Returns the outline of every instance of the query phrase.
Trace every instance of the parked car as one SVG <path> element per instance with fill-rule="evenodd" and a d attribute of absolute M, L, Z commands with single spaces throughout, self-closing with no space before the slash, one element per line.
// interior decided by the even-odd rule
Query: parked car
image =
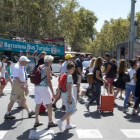
<path fill-rule="evenodd" d="M 83 77 L 82 81 L 88 80 L 87 79 L 87 75 L 89 72 L 90 71 L 84 69 L 87 68 L 89 66 L 90 62 L 91 61 L 83 61 L 83 68 L 82 77 Z"/>

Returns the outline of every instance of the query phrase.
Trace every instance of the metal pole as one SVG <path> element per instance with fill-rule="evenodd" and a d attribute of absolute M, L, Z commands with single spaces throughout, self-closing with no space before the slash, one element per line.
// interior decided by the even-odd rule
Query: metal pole
<path fill-rule="evenodd" d="M 130 49 L 129 53 L 130 51 L 130 55 L 129 59 L 133 59 L 133 54 L 134 40 L 134 24 L 135 10 L 135 3 L 136 1 L 135 0 L 131 0 L 131 17 L 130 30 L 130 47 L 129 51 Z"/>

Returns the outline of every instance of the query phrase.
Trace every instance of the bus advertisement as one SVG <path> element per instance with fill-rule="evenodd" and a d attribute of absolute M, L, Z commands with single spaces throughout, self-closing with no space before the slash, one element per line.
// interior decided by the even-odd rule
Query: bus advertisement
<path fill-rule="evenodd" d="M 44 51 L 48 54 L 46 55 L 52 55 L 54 57 L 54 61 L 52 67 L 53 72 L 59 72 L 60 67 L 59 62 L 60 59 L 64 59 L 65 49 L 64 43 L 64 39 L 63 38 L 47 39 L 43 39 L 42 44 L 40 43 L 36 43 L 26 42 L 14 40 L 4 39 L 0 38 L 0 54 L 1 56 L 5 54 L 6 55 L 10 58 L 9 59 L 15 63 L 18 59 L 21 55 L 21 51 L 23 55 L 27 55 L 27 56 L 30 60 L 30 61 L 26 67 L 27 68 L 27 72 L 30 73 L 34 68 L 37 63 L 37 54 L 39 54 L 43 51 Z M 36 56 L 32 55 L 37 51 Z M 17 59 L 15 59 L 16 57 Z"/>

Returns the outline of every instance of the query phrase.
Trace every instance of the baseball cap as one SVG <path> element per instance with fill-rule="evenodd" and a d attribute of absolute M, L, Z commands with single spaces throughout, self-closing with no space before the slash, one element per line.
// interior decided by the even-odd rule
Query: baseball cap
<path fill-rule="evenodd" d="M 5 54 L 4 56 L 3 54 L 2 59 L 4 58 L 9 59 Z"/>
<path fill-rule="evenodd" d="M 25 56 L 21 56 L 19 60 L 19 61 L 23 61 L 30 62 L 30 60 Z"/>
<path fill-rule="evenodd" d="M 110 57 L 110 54 L 109 53 L 105 53 L 106 58 L 107 57 Z"/>
<path fill-rule="evenodd" d="M 73 57 L 72 56 L 71 54 L 66 54 L 65 57 L 65 59 L 69 59 Z"/>

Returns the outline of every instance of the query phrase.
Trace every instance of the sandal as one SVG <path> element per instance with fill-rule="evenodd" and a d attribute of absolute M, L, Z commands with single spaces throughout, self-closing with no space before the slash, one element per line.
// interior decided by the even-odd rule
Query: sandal
<path fill-rule="evenodd" d="M 56 123 L 52 121 L 53 122 L 49 122 L 48 125 L 49 129 L 51 127 L 57 127 L 57 123 Z"/>
<path fill-rule="evenodd" d="M 35 128 L 44 124 L 42 122 L 38 122 L 34 124 L 34 126 Z"/>

